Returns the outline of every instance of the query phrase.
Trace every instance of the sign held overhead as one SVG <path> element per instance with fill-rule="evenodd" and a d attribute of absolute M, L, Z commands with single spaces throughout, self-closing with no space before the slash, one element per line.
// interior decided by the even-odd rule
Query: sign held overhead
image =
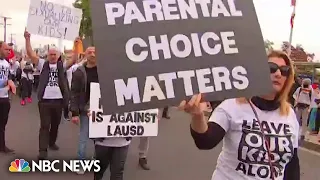
<path fill-rule="evenodd" d="M 73 41 L 79 34 L 79 30 L 82 17 L 82 10 L 77 8 L 69 7 L 63 5 L 57 4 L 43 0 L 31 0 L 29 11 L 27 26 L 27 31 L 33 34 L 60 39 Z"/>

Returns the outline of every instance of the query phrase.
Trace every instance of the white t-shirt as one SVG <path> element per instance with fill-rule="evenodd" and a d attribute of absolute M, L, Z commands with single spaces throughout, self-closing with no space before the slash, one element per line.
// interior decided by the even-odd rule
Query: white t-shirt
<path fill-rule="evenodd" d="M 10 72 L 10 65 L 6 60 L 2 59 L 0 59 L 0 98 L 6 98 L 10 97 L 8 95 L 8 89 L 6 88 Z"/>
<path fill-rule="evenodd" d="M 114 147 L 123 147 L 129 145 L 131 142 L 131 140 L 126 140 L 126 138 L 120 137 L 116 137 L 112 138 L 105 138 L 102 142 L 98 141 L 95 144 L 103 146 Z"/>
<path fill-rule="evenodd" d="M 21 66 L 21 71 L 22 69 L 21 77 L 28 78 L 26 79 L 33 80 L 34 78 L 33 73 L 29 73 L 27 74 L 23 71 L 27 62 L 24 60 L 23 60 L 20 62 Z M 32 63 L 30 64 L 32 67 L 33 69 L 33 64 Z"/>
<path fill-rule="evenodd" d="M 71 87 L 72 75 L 77 69 L 80 65 L 81 64 L 75 64 L 71 66 L 67 71 L 67 77 L 69 85 L 70 89 Z"/>
<path fill-rule="evenodd" d="M 310 84 L 310 92 L 306 92 L 306 91 L 301 90 L 301 87 L 297 88 L 293 95 L 293 97 L 297 103 L 308 104 L 306 105 L 311 105 L 312 102 L 311 102 L 314 98 L 314 91 L 311 86 Z M 311 92 L 311 97 L 310 99 L 310 94 Z"/>
<path fill-rule="evenodd" d="M 10 67 L 10 73 L 14 75 L 16 75 L 17 70 L 20 66 L 20 63 L 17 61 L 15 61 Z"/>
<path fill-rule="evenodd" d="M 226 134 L 223 140 L 223 147 L 218 159 L 216 169 L 211 180 L 270 180 L 271 176 L 267 152 L 264 147 L 264 143 L 259 126 L 257 122 L 254 114 L 249 104 L 240 104 L 236 102 L 236 99 L 230 99 L 222 102 L 215 110 L 209 120 L 209 122 L 214 122 L 220 125 L 226 132 Z M 285 166 L 290 160 L 293 155 L 294 148 L 298 148 L 298 143 L 299 125 L 294 112 L 291 108 L 289 116 L 280 116 L 279 110 L 271 111 L 262 111 L 256 107 L 255 108 L 262 125 L 264 129 L 264 133 L 269 141 L 271 153 L 272 153 L 276 160 L 274 167 L 278 173 L 276 173 L 276 180 L 283 180 L 284 170 Z"/>
<path fill-rule="evenodd" d="M 44 92 L 43 99 L 63 99 L 63 96 L 59 86 L 58 79 L 58 74 L 57 63 L 55 64 L 49 64 L 50 71 L 49 74 L 49 80 Z M 44 59 L 39 59 L 38 65 L 37 69 L 41 72 L 45 61 Z"/>

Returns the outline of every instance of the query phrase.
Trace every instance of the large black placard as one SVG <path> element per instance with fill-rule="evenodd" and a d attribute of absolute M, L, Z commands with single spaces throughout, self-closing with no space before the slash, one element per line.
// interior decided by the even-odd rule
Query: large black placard
<path fill-rule="evenodd" d="M 123 0 L 90 0 L 94 37 L 94 43 L 96 47 L 98 62 L 98 69 L 104 113 L 108 114 L 161 107 L 168 105 L 178 105 L 180 101 L 200 92 L 205 95 L 206 100 L 221 100 L 227 98 L 257 95 L 270 92 L 271 86 L 266 54 L 260 27 L 252 0 L 212 0 L 208 1 L 200 0 L 137 0 L 133 1 Z"/>

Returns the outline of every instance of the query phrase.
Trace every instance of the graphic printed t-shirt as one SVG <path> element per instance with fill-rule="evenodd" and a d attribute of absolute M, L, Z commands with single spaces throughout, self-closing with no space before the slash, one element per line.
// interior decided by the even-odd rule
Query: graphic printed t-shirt
<path fill-rule="evenodd" d="M 18 61 L 14 61 L 11 66 L 10 68 L 10 72 L 11 74 L 16 76 L 17 69 L 19 68 L 20 64 Z"/>
<path fill-rule="evenodd" d="M 8 89 L 4 87 L 8 86 L 7 85 L 9 79 L 10 71 L 10 64 L 4 59 L 0 59 L 0 98 L 6 98 L 10 97 L 8 95 Z"/>
<path fill-rule="evenodd" d="M 259 125 L 249 104 L 240 104 L 236 102 L 236 99 L 229 99 L 221 103 L 215 110 L 209 120 L 209 122 L 214 122 L 220 125 L 226 132 L 226 134 L 223 140 L 223 146 L 222 151 L 219 156 L 216 169 L 212 176 L 212 180 L 271 180 L 271 175 L 267 152 L 264 141 L 262 137 Z M 291 159 L 294 152 L 294 148 L 298 148 L 298 143 L 299 125 L 293 110 L 291 109 L 288 116 L 280 116 L 279 110 L 271 111 L 262 111 L 256 107 L 255 108 L 262 125 L 263 131 L 270 146 L 270 150 L 272 154 L 273 158 L 275 172 L 274 174 L 276 180 L 283 180 L 285 166 Z"/>
<path fill-rule="evenodd" d="M 50 68 L 48 84 L 47 85 L 44 92 L 43 99 L 63 99 L 62 93 L 59 86 L 58 79 L 58 74 L 57 63 L 55 64 L 49 64 L 49 68 Z M 43 66 L 45 62 L 45 60 L 43 59 L 39 59 L 38 68 L 41 73 Z"/>

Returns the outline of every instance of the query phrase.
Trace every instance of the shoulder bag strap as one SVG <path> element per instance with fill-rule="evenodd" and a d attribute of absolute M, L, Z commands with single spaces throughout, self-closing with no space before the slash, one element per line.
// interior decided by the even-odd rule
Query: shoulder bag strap
<path fill-rule="evenodd" d="M 299 92 L 294 104 L 294 108 L 297 106 L 299 98 L 300 98 L 300 96 L 302 89 L 300 86 L 299 89 L 300 87 Z"/>
<path fill-rule="evenodd" d="M 255 118 L 256 118 L 259 125 L 262 136 L 263 139 L 267 150 L 268 159 L 271 173 L 271 179 L 274 180 L 275 180 L 275 172 L 274 165 L 273 167 L 271 156 L 272 158 L 270 147 L 270 145 L 266 138 L 266 137 L 262 129 L 263 129 L 262 126 L 261 122 L 255 109 L 252 103 L 248 98 L 247 101 L 249 104 L 255 116 Z"/>

